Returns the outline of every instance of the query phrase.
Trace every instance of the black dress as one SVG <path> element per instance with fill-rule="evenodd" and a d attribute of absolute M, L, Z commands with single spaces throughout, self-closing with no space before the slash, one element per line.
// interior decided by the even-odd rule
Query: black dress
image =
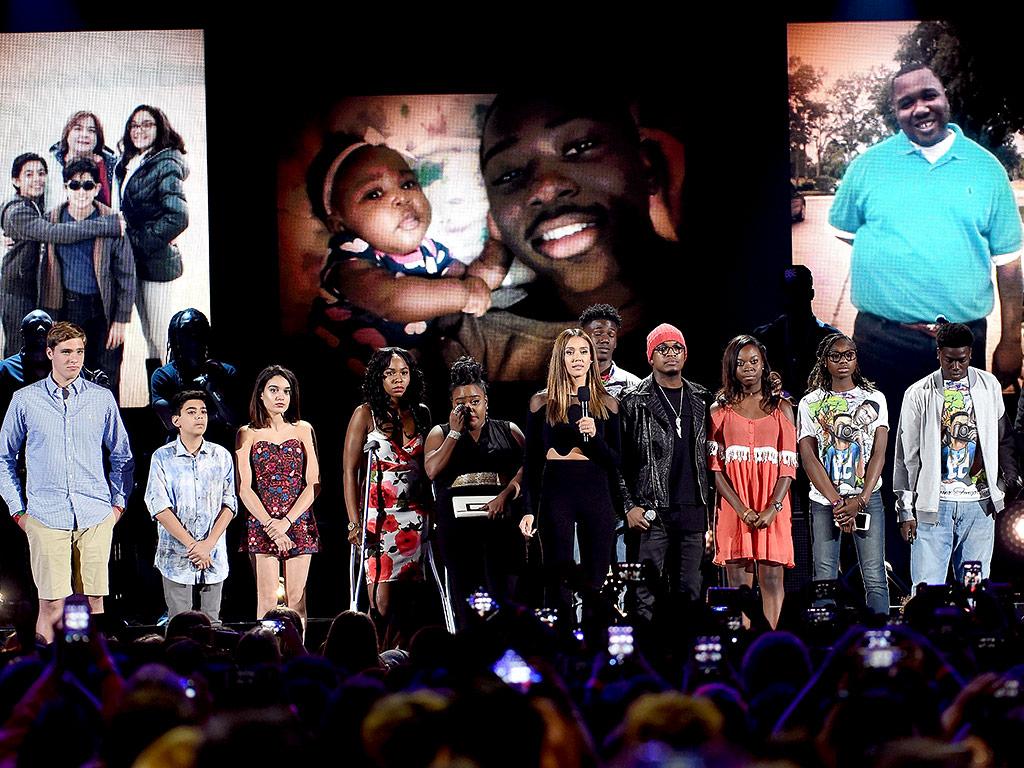
<path fill-rule="evenodd" d="M 470 612 L 465 598 L 478 588 L 485 588 L 500 604 L 515 596 L 516 583 L 524 561 L 524 544 L 517 526 L 521 515 L 519 501 L 508 500 L 503 518 L 470 517 L 454 518 L 453 496 L 463 492 L 460 487 L 452 487 L 461 476 L 478 473 L 491 473 L 497 476 L 498 486 L 480 489 L 485 492 L 501 491 L 522 466 L 523 450 L 512 431 L 510 422 L 486 419 L 478 440 L 474 441 L 467 429 L 456 443 L 449 460 L 434 482 L 440 555 L 448 573 L 449 589 L 458 623 L 463 627 Z M 451 428 L 445 424 L 441 428 L 446 438 Z"/>

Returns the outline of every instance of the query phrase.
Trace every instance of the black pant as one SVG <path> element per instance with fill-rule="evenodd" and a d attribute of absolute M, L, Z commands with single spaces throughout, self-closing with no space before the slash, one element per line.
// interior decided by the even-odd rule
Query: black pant
<path fill-rule="evenodd" d="M 109 350 L 105 347 L 109 328 L 101 299 L 98 294 L 81 294 L 65 291 L 63 306 L 57 317 L 58 320 L 70 322 L 82 326 L 87 338 L 85 357 L 85 367 L 91 370 L 99 369 L 108 375 L 115 400 L 119 402 L 119 390 L 120 372 L 123 355 L 123 344 Z"/>
<path fill-rule="evenodd" d="M 935 338 L 929 334 L 912 329 L 869 313 L 859 312 L 855 321 L 854 337 L 858 350 L 858 363 L 864 375 L 875 382 L 886 397 L 893 434 L 898 421 L 900 405 L 906 390 L 912 384 L 939 368 Z M 978 368 L 988 368 L 985 353 L 987 324 L 985 318 L 966 323 L 974 335 L 974 344 L 972 348 L 972 364 Z"/>
<path fill-rule="evenodd" d="M 570 571 L 573 561 L 574 528 L 579 542 L 583 589 L 598 589 L 603 583 L 609 569 L 613 547 L 615 520 L 607 471 L 595 462 L 588 460 L 547 460 L 544 471 L 537 520 L 543 546 L 549 606 L 559 608 L 562 617 L 569 617 L 573 591 L 563 577 Z"/>
<path fill-rule="evenodd" d="M 438 514 L 438 543 L 447 574 L 450 597 L 459 627 L 464 628 L 467 624 L 471 611 L 466 599 L 474 590 L 483 587 L 501 606 L 514 597 L 517 578 L 522 568 L 524 547 L 523 538 L 512 518 L 492 519 L 477 517 L 456 519 L 449 507 Z"/>
<path fill-rule="evenodd" d="M 654 590 L 650 589 L 646 579 L 636 587 L 637 613 L 650 621 L 653 617 L 657 593 L 665 594 L 658 587 L 667 587 L 667 591 L 692 602 L 700 600 L 701 582 L 701 566 L 704 549 L 704 531 L 683 530 L 676 526 L 669 510 L 660 509 L 650 528 L 640 534 L 638 559 L 641 563 L 650 562 L 657 575 L 658 585 Z"/>

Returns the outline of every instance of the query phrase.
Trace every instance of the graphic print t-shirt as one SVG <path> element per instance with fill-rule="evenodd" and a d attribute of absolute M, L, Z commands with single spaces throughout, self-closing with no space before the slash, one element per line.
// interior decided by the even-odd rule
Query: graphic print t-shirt
<path fill-rule="evenodd" d="M 802 398 L 798 407 L 798 440 L 807 437 L 815 437 L 818 445 L 818 456 L 830 480 L 843 497 L 863 493 L 866 471 L 874 445 L 875 431 L 880 427 L 889 427 L 885 396 L 879 391 L 855 387 L 849 391 L 835 392 L 817 389 Z M 830 503 L 812 484 L 809 493 L 811 500 L 826 505 Z M 881 487 L 882 481 L 880 476 L 872 491 L 876 491 Z"/>
<path fill-rule="evenodd" d="M 956 381 L 944 380 L 944 400 L 942 416 L 941 482 L 940 499 L 950 501 L 975 501 L 990 497 L 978 441 L 976 419 L 968 381 L 964 379 Z"/>

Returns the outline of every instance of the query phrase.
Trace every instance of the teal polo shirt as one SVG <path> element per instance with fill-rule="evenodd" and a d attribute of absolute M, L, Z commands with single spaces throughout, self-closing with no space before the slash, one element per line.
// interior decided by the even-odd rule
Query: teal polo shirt
<path fill-rule="evenodd" d="M 940 313 L 952 322 L 967 322 L 987 317 L 995 305 L 991 271 L 994 262 L 1021 249 L 1021 220 L 1005 170 L 997 159 L 951 123 L 948 127 L 956 133 L 951 149 L 933 164 L 928 161 L 902 131 L 865 151 L 850 164 L 830 210 L 829 223 L 836 229 L 854 235 L 851 268 L 851 299 L 857 309 L 897 322 L 932 322 Z"/>

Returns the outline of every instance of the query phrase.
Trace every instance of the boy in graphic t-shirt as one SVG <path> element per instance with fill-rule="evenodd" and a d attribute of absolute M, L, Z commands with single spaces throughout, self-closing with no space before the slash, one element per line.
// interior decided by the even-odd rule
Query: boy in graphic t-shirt
<path fill-rule="evenodd" d="M 940 325 L 936 338 L 940 369 L 914 384 L 905 393 L 897 438 L 894 484 L 902 535 L 911 543 L 911 575 L 913 584 L 944 584 L 951 560 L 956 580 L 963 580 L 965 562 L 981 561 L 983 579 L 989 576 L 995 533 L 994 515 L 1004 508 L 1006 482 L 1019 483 L 1012 453 L 1012 435 L 1004 408 L 1000 383 L 992 374 L 970 366 L 973 334 L 965 324 Z"/>

